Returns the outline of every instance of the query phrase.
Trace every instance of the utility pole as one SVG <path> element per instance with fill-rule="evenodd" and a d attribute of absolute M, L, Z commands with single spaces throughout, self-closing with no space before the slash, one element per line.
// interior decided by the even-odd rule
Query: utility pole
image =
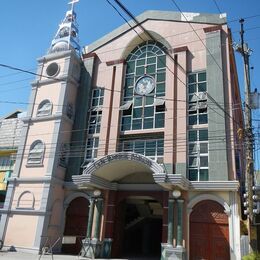
<path fill-rule="evenodd" d="M 250 76 L 249 57 L 252 50 L 248 48 L 248 44 L 244 42 L 244 19 L 239 20 L 241 27 L 240 33 L 241 39 L 241 45 L 238 45 L 236 49 L 243 57 L 244 68 L 245 88 L 245 121 L 244 138 L 246 154 L 245 184 L 245 188 L 246 192 L 244 196 L 247 200 L 246 204 L 248 209 L 244 211 L 247 216 L 248 233 L 249 243 L 249 251 L 256 251 L 256 234 L 254 224 L 254 215 L 253 211 L 254 207 L 253 193 L 254 179 L 254 171 L 253 150 L 253 146 L 254 138 L 252 128 L 252 115 L 250 101 L 250 96 L 251 92 L 250 85 Z"/>

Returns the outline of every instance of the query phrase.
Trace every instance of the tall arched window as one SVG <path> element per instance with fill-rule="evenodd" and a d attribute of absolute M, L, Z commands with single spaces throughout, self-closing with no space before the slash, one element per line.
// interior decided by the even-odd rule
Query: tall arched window
<path fill-rule="evenodd" d="M 164 101 L 165 91 L 166 63 L 166 56 L 163 50 L 165 47 L 161 44 L 157 42 L 152 42 L 148 41 L 136 47 L 129 55 L 126 60 L 126 73 L 124 87 L 124 92 L 121 109 L 122 110 L 121 131 L 131 130 L 135 130 L 156 128 L 160 128 L 164 127 L 165 100 Z"/>
<path fill-rule="evenodd" d="M 44 156 L 44 143 L 40 140 L 35 140 L 30 147 L 30 149 L 27 162 L 28 165 L 37 165 L 42 164 Z"/>
<path fill-rule="evenodd" d="M 45 99 L 47 100 L 44 100 L 39 104 L 37 112 L 37 117 L 39 117 L 51 115 L 52 111 L 52 104 L 49 100 Z"/>

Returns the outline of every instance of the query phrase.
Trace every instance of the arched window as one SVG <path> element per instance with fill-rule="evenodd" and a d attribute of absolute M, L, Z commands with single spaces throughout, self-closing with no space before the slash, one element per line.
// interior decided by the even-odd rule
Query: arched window
<path fill-rule="evenodd" d="M 39 117 L 51 115 L 52 111 L 52 104 L 49 100 L 45 99 L 47 100 L 44 100 L 39 104 L 37 112 L 37 117 Z"/>
<path fill-rule="evenodd" d="M 44 143 L 40 140 L 36 140 L 30 147 L 30 149 L 27 162 L 28 165 L 37 165 L 42 164 L 44 155 Z"/>
<path fill-rule="evenodd" d="M 161 43 L 148 41 L 143 43 L 135 48 L 129 55 L 126 60 L 126 71 L 124 87 L 124 93 L 122 105 L 119 109 L 122 111 L 121 124 L 121 131 L 132 130 L 136 130 L 156 128 L 160 128 L 164 127 L 165 101 L 164 97 L 165 95 L 166 61 L 166 56 L 164 51 L 165 47 Z"/>

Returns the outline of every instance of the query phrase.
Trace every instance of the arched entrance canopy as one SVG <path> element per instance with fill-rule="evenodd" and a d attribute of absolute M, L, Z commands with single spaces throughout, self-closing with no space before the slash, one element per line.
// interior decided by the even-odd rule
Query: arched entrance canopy
<path fill-rule="evenodd" d="M 155 183 L 154 176 L 157 174 L 164 174 L 164 168 L 154 161 L 140 154 L 133 153 L 129 152 L 121 152 L 105 156 L 89 164 L 84 170 L 82 175 L 72 176 L 74 182 L 80 186 L 98 186 L 104 188 L 116 189 L 117 183 L 124 179 L 133 175 L 138 177 L 138 179 L 147 178 L 147 177 L 151 179 L 153 183 Z"/>

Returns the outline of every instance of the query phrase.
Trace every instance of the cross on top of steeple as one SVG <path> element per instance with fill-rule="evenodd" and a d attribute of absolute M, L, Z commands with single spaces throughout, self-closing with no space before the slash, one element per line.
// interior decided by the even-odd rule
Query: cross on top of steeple
<path fill-rule="evenodd" d="M 79 2 L 79 0 L 73 0 L 67 4 L 71 4 L 71 10 L 73 13 L 74 9 L 74 4 Z"/>

